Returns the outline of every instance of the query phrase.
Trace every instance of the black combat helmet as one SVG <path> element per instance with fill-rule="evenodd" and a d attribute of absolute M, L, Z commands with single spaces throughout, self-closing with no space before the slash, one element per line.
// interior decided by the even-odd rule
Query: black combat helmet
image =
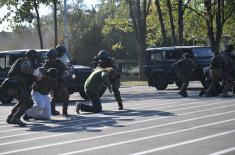
<path fill-rule="evenodd" d="M 39 56 L 38 52 L 32 49 L 31 49 L 25 53 L 26 57 L 31 61 L 33 62 L 36 61 L 39 57 Z"/>
<path fill-rule="evenodd" d="M 60 57 L 64 55 L 64 53 L 68 52 L 67 51 L 67 48 L 63 45 L 58 45 L 56 48 L 57 53 L 58 51 L 58 56 Z"/>
<path fill-rule="evenodd" d="M 47 53 L 47 57 L 50 58 L 57 58 L 57 54 L 58 55 L 56 50 L 54 49 L 50 49 Z"/>
<path fill-rule="evenodd" d="M 99 59 L 101 60 L 105 60 L 109 57 L 109 53 L 105 50 L 101 50 L 98 54 Z"/>

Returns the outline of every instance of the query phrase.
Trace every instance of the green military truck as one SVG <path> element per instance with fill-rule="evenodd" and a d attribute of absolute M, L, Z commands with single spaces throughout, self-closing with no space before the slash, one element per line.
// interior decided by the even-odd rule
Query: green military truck
<path fill-rule="evenodd" d="M 201 73 L 203 73 L 203 69 L 208 67 L 213 56 L 213 55 L 212 51 L 210 47 L 200 46 L 175 46 L 171 47 L 165 47 L 151 48 L 147 48 L 145 52 L 145 62 L 144 69 L 146 78 L 147 77 L 149 86 L 152 86 L 159 90 L 163 90 L 167 88 L 168 84 L 172 84 L 174 83 L 179 87 L 181 87 L 182 83 L 177 79 L 176 74 L 172 71 L 172 67 L 171 67 L 173 63 L 180 59 L 185 51 L 189 52 L 192 57 L 198 65 L 198 70 L 201 70 Z M 195 81 L 199 80 L 197 74 L 193 74 L 190 80 Z"/>

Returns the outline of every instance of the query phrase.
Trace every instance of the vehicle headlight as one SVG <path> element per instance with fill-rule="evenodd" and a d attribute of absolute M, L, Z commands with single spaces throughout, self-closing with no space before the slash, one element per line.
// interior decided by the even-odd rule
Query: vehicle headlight
<path fill-rule="evenodd" d="M 72 74 L 72 79 L 75 79 L 76 78 L 76 74 Z"/>

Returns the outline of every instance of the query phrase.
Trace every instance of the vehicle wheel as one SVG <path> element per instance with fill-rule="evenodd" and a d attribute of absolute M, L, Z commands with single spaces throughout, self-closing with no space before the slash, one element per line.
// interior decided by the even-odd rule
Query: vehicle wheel
<path fill-rule="evenodd" d="M 154 79 L 154 85 L 157 90 L 163 90 L 167 88 L 168 84 L 166 80 L 166 77 L 163 72 L 160 72 L 156 74 L 155 75 L 153 79 Z"/>
<path fill-rule="evenodd" d="M 12 102 L 13 98 L 9 96 L 6 96 L 2 98 L 0 100 L 3 104 L 10 104 Z"/>
<path fill-rule="evenodd" d="M 158 90 L 163 90 L 167 88 L 168 84 L 164 81 L 160 81 L 155 83 L 155 88 Z"/>
<path fill-rule="evenodd" d="M 175 83 L 178 88 L 181 88 L 182 84 L 182 82 L 178 80 L 176 80 Z"/>
<path fill-rule="evenodd" d="M 79 92 L 81 97 L 86 100 L 88 100 L 89 99 L 85 92 L 86 91 L 81 91 Z"/>

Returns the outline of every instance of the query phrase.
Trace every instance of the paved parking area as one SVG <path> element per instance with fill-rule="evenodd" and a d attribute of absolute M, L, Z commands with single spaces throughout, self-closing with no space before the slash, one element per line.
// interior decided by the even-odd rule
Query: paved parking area
<path fill-rule="evenodd" d="M 120 89 L 123 97 L 125 110 L 118 112 L 118 106 L 112 95 L 106 93 L 102 99 L 104 112 L 99 114 L 82 113 L 78 116 L 75 112 L 75 101 L 84 102 L 77 94 L 71 95 L 71 103 L 69 107 L 69 112 L 72 118 L 67 120 L 61 116 L 53 117 L 51 121 L 45 121 L 33 120 L 29 122 L 27 127 L 21 128 L 11 125 L 5 123 L 6 116 L 10 111 L 13 105 L 0 105 L 0 154 L 35 155 L 39 154 L 50 155 L 60 154 L 61 155 L 79 154 L 94 155 L 124 155 L 128 154 L 135 155 L 149 154 L 156 155 L 207 155 L 218 155 L 222 154 L 231 155 L 235 155 L 235 97 L 226 98 L 216 97 L 212 98 L 198 97 L 199 89 L 189 89 L 189 98 L 183 98 L 178 95 L 174 86 L 171 86 L 168 90 L 158 91 L 154 88 L 145 86 L 137 86 L 133 87 L 123 87 Z M 194 88 L 199 85 L 194 84 L 189 87 Z M 61 105 L 57 108 L 61 110 Z"/>

